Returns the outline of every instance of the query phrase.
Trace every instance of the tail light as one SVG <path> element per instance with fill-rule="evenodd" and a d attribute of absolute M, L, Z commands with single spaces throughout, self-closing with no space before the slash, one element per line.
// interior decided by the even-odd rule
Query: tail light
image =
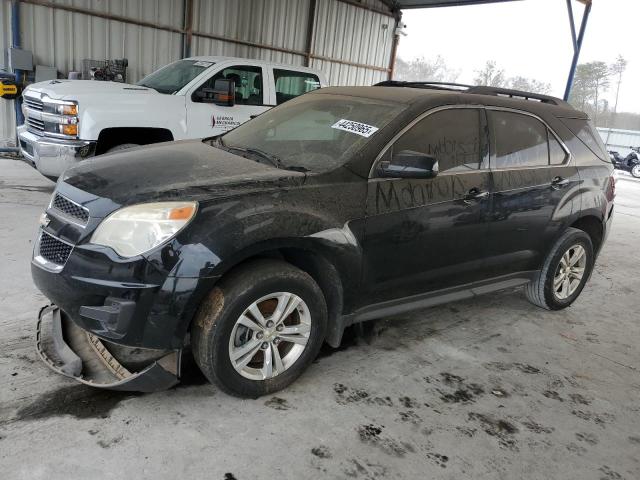
<path fill-rule="evenodd" d="M 609 200 L 613 200 L 615 197 L 615 186 L 616 180 L 612 173 L 609 178 L 609 185 L 607 190 L 607 196 Z"/>

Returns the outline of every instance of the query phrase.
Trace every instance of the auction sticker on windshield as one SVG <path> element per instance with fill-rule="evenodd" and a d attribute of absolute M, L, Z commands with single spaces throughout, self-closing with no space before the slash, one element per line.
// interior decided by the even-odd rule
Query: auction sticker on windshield
<path fill-rule="evenodd" d="M 379 129 L 373 126 L 358 122 L 345 119 L 342 119 L 337 122 L 333 124 L 331 128 L 337 129 L 353 133 L 365 137 L 369 137 Z"/>

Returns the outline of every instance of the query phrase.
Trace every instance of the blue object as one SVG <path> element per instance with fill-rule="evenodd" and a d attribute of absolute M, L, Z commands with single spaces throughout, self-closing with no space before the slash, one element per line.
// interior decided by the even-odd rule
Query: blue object
<path fill-rule="evenodd" d="M 11 19 L 12 41 L 12 47 L 17 48 L 21 48 L 20 35 L 20 15 L 19 0 L 12 0 L 11 9 Z M 24 119 L 21 106 L 22 106 L 22 96 L 15 99 L 14 103 L 16 119 L 16 125 L 21 125 L 24 123 Z M 23 72 L 17 69 L 14 73 L 16 84 L 21 85 L 23 78 Z"/>

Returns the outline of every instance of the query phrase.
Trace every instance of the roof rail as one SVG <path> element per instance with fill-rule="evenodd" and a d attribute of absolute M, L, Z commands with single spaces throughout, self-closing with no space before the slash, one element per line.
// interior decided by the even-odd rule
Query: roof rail
<path fill-rule="evenodd" d="M 465 84 L 446 82 L 414 81 L 400 81 L 390 80 L 377 83 L 373 86 L 381 86 L 404 87 L 455 91 L 474 94 L 506 97 L 510 98 L 533 101 L 549 104 L 573 108 L 570 104 L 559 98 L 551 96 L 517 90 L 488 86 L 477 86 Z"/>
<path fill-rule="evenodd" d="M 568 107 L 571 108 L 570 104 L 559 98 L 547 95 L 528 92 L 503 88 L 487 86 L 475 86 L 466 91 L 468 93 L 498 96 L 513 98 L 518 99 L 538 101 L 544 103 Z"/>
<path fill-rule="evenodd" d="M 447 90 L 460 91 L 464 89 L 474 88 L 472 85 L 448 82 L 431 81 L 408 81 L 386 80 L 388 81 L 383 81 L 376 84 L 374 86 L 408 87 L 413 88 L 421 88 L 430 89 Z"/>

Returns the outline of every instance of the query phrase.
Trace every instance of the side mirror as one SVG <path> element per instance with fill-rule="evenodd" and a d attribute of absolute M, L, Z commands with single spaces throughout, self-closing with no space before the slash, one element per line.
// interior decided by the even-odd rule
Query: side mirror
<path fill-rule="evenodd" d="M 424 153 L 408 150 L 404 150 L 397 153 L 393 154 L 391 161 L 381 161 L 378 167 L 378 174 L 382 177 L 427 179 L 436 177 L 438 173 L 438 163 L 435 157 Z"/>
<path fill-rule="evenodd" d="M 225 106 L 233 106 L 235 103 L 235 81 L 228 79 L 217 79 L 215 83 L 213 91 L 213 101 L 216 105 Z"/>
<path fill-rule="evenodd" d="M 194 93 L 194 101 L 205 103 L 211 103 L 222 106 L 233 106 L 235 103 L 235 83 L 231 80 L 223 79 L 216 80 L 214 88 L 201 88 Z"/>

